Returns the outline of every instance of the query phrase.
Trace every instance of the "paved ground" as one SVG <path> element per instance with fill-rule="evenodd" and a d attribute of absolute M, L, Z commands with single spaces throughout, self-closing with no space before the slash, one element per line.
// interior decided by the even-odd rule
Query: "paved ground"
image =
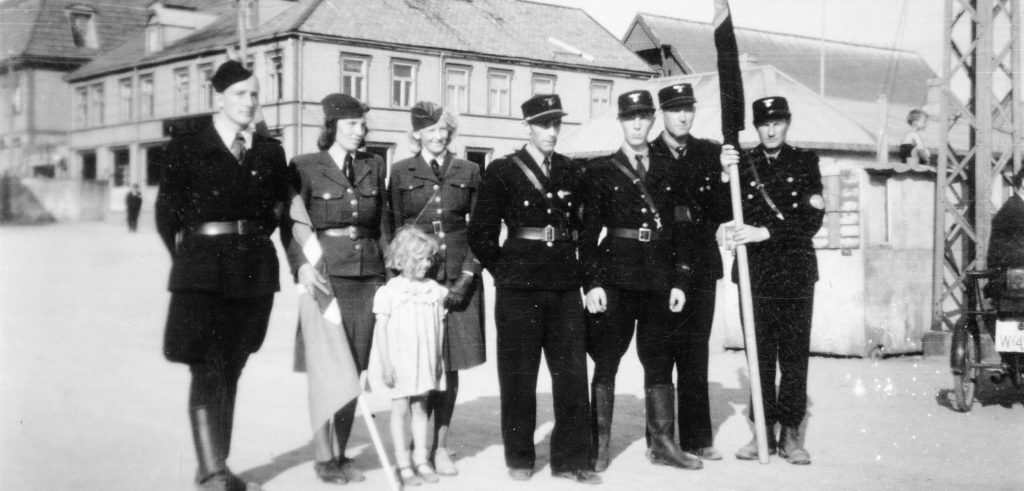
<path fill-rule="evenodd" d="M 169 260 L 153 230 L 151 216 L 143 216 L 141 232 L 132 235 L 119 222 L 0 228 L 0 490 L 190 490 L 195 462 L 186 415 L 187 368 L 162 360 L 161 337 L 168 296 L 164 289 Z M 982 404 L 967 415 L 950 410 L 948 395 L 951 379 L 944 359 L 903 357 L 876 362 L 856 359 L 812 358 L 807 446 L 815 462 L 809 467 L 795 467 L 775 458 L 769 466 L 735 460 L 730 454 L 750 438 L 744 415 L 748 398 L 743 354 L 712 349 L 710 375 L 717 446 L 727 454 L 725 461 L 708 463 L 703 471 L 682 471 L 649 465 L 644 456 L 642 374 L 632 350 L 620 370 L 612 447 L 614 458 L 601 490 L 702 488 L 723 489 L 1024 489 L 1024 406 L 1019 393 L 988 385 L 981 388 Z M 278 296 L 266 345 L 247 366 L 241 385 L 231 467 L 270 490 L 326 490 L 336 487 L 319 483 L 312 472 L 304 376 L 290 371 L 296 314 L 293 288 L 288 284 Z M 424 488 L 450 490 L 581 489 L 576 484 L 551 479 L 546 448 L 552 420 L 549 378 L 541 375 L 538 439 L 541 443 L 537 475 L 527 484 L 506 479 L 497 421 L 499 412 L 495 368 L 490 362 L 465 374 L 452 439 L 461 475 Z M 385 489 L 384 472 L 376 459 L 365 428 L 358 427 L 349 453 L 368 474 L 367 482 L 346 489 Z M 375 416 L 386 441 L 388 411 L 384 408 Z"/>

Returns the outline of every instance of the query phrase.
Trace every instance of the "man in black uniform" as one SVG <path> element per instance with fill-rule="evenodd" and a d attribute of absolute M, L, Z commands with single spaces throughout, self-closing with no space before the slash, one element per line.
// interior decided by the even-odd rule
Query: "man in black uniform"
<path fill-rule="evenodd" d="M 279 223 L 287 195 L 285 155 L 279 142 L 253 133 L 248 129 L 257 107 L 258 84 L 252 73 L 236 62 L 230 60 L 219 67 L 212 80 L 217 110 L 209 126 L 195 133 L 176 138 L 169 143 L 165 154 L 165 166 L 156 205 L 157 228 L 173 259 L 168 290 L 172 292 L 163 346 L 167 360 L 189 364 L 192 378 L 188 408 L 198 460 L 197 487 L 203 490 L 245 490 L 247 485 L 227 468 L 237 382 L 249 355 L 260 348 L 267 329 L 274 293 L 279 290 L 279 263 L 270 235 Z"/>
<path fill-rule="evenodd" d="M 803 465 L 810 464 L 810 456 L 803 446 L 800 427 L 805 414 L 807 397 L 806 388 L 814 289 L 818 276 L 817 261 L 812 238 L 821 227 L 824 214 L 824 204 L 818 158 L 814 153 L 787 145 L 786 138 L 791 118 L 786 98 L 768 97 L 753 102 L 753 120 L 762 144 L 741 154 L 730 145 L 723 146 L 721 161 L 723 169 L 739 164 L 744 224 L 736 227 L 732 238 L 738 244 L 747 244 L 759 367 L 770 452 L 776 451 L 790 463 Z M 757 459 L 757 442 L 753 440 L 737 452 L 736 457 L 743 460 Z M 777 394 L 775 385 L 776 362 L 782 379 Z M 774 427 L 776 422 L 782 426 L 777 446 Z M 733 263 L 732 280 L 738 282 L 737 264 Z"/>
<path fill-rule="evenodd" d="M 618 152 L 589 162 L 584 187 L 584 226 L 580 239 L 580 257 L 584 266 L 587 311 L 592 315 L 588 336 L 588 350 L 595 362 L 593 385 L 595 469 L 602 472 L 608 465 L 608 447 L 613 412 L 615 379 L 620 359 L 629 347 L 636 324 L 638 356 L 644 368 L 647 427 L 649 438 L 648 457 L 653 463 L 697 470 L 703 466 L 698 457 L 682 452 L 675 438 L 675 393 L 672 381 L 674 354 L 665 340 L 672 339 L 685 299 L 684 289 L 690 272 L 687 241 L 691 239 L 690 203 L 678 164 L 651 151 L 647 138 L 654 121 L 653 100 L 649 92 L 641 90 L 624 93 L 618 99 L 618 117 L 626 140 Z M 608 230 L 604 240 L 597 242 L 603 228 Z"/>
<path fill-rule="evenodd" d="M 720 460 L 723 456 L 714 448 L 710 414 L 708 388 L 708 344 L 714 316 L 717 280 L 723 277 L 723 265 L 715 235 L 720 224 L 731 220 L 729 183 L 723 180 L 719 160 L 721 145 L 714 141 L 698 138 L 690 133 L 694 118 L 696 101 L 690 84 L 678 83 L 661 89 L 658 95 L 665 130 L 650 146 L 654 155 L 674 162 L 681 172 L 686 191 L 695 201 L 691 211 L 695 234 L 690 243 L 691 275 L 685 293 L 686 303 L 679 317 L 679 325 L 669 343 L 674 346 L 674 359 L 677 375 L 679 442 L 682 449 L 706 460 Z"/>
<path fill-rule="evenodd" d="M 137 229 L 137 225 L 143 200 L 138 184 L 133 184 L 125 199 L 126 203 L 127 222 L 130 231 L 134 233 Z"/>
<path fill-rule="evenodd" d="M 542 350 L 552 375 L 555 420 L 551 438 L 550 459 L 553 475 L 588 484 L 601 483 L 589 460 L 590 443 L 585 336 L 575 235 L 579 227 L 578 211 L 583 169 L 579 164 L 554 151 L 564 113 L 558 95 L 539 95 L 522 104 L 524 119 L 529 128 L 530 141 L 519 151 L 492 162 L 484 175 L 477 201 L 469 221 L 469 242 L 472 251 L 496 281 L 495 314 L 499 381 L 501 397 L 501 430 L 510 477 L 523 481 L 531 478 L 535 461 L 534 434 L 536 423 L 536 383 Z M 508 240 L 499 247 L 499 237 L 503 220 L 508 229 Z"/>

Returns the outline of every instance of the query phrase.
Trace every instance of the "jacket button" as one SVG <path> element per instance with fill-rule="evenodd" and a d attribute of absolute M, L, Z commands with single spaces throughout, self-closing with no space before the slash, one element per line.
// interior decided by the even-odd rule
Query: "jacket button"
<path fill-rule="evenodd" d="M 347 188 L 346 191 L 346 193 L 350 193 L 349 194 L 353 193 L 353 189 L 351 188 Z"/>
<path fill-rule="evenodd" d="M 755 181 L 751 181 L 750 184 L 751 187 L 755 187 L 756 186 L 756 182 Z"/>
<path fill-rule="evenodd" d="M 330 193 L 324 193 L 322 196 L 322 198 L 326 200 L 331 198 L 331 197 Z"/>
<path fill-rule="evenodd" d="M 546 246 L 549 247 L 553 247 L 553 242 L 548 241 L 547 243 L 546 241 Z"/>
<path fill-rule="evenodd" d="M 550 208 L 546 210 L 548 214 L 552 214 L 552 210 Z"/>
<path fill-rule="evenodd" d="M 439 214 L 441 214 L 443 210 L 439 208 L 437 210 L 436 208 L 436 213 Z"/>
<path fill-rule="evenodd" d="M 753 195 L 752 194 L 748 194 L 747 197 L 747 199 L 753 199 Z"/>
<path fill-rule="evenodd" d="M 358 204 L 358 201 L 354 199 L 350 201 L 350 205 L 352 205 L 354 206 Z"/>
<path fill-rule="evenodd" d="M 358 217 L 358 211 L 353 211 L 352 214 L 353 217 Z"/>
<path fill-rule="evenodd" d="M 436 197 L 435 200 L 437 202 L 441 202 L 441 197 L 439 196 L 440 197 Z"/>
<path fill-rule="evenodd" d="M 550 199 L 554 197 L 553 196 L 552 193 L 548 192 L 546 195 L 546 197 Z"/>
<path fill-rule="evenodd" d="M 446 244 L 441 244 L 439 248 L 439 249 L 443 251 L 444 250 L 446 249 Z"/>
<path fill-rule="evenodd" d="M 793 196 L 797 196 L 797 192 L 796 191 L 792 191 L 791 194 Z"/>
<path fill-rule="evenodd" d="M 649 227 L 649 223 L 645 222 L 641 224 L 643 228 L 647 228 Z"/>
<path fill-rule="evenodd" d="M 528 200 L 524 200 L 523 205 L 525 207 L 529 206 L 529 202 Z"/>
<path fill-rule="evenodd" d="M 641 208 L 641 213 L 647 213 L 647 208 L 643 207 L 645 208 Z"/>
<path fill-rule="evenodd" d="M 361 244 L 356 244 L 354 247 L 355 250 L 360 250 L 361 248 Z"/>
<path fill-rule="evenodd" d="M 440 186 L 436 184 L 435 185 L 434 184 L 432 188 L 433 190 L 437 190 L 441 187 Z"/>
<path fill-rule="evenodd" d="M 793 177 L 788 177 L 787 180 L 787 182 L 791 182 L 790 183 L 794 181 Z"/>

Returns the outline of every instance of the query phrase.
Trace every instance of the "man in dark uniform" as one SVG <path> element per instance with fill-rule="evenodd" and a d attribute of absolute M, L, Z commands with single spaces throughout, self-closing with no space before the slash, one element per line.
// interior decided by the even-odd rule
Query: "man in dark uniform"
<path fill-rule="evenodd" d="M 583 168 L 554 150 L 564 113 L 558 95 L 540 95 L 522 103 L 524 119 L 529 128 L 530 141 L 520 150 L 491 163 L 483 178 L 480 193 L 469 222 L 469 247 L 494 278 L 496 285 L 495 314 L 499 381 L 501 397 L 501 425 L 506 464 L 513 480 L 530 480 L 535 462 L 534 433 L 536 425 L 536 383 L 542 350 L 552 376 L 555 422 L 551 437 L 550 459 L 553 475 L 593 485 L 602 481 L 593 471 L 589 457 L 590 443 L 585 336 L 575 235 L 580 223 L 578 215 Z M 499 246 L 502 221 L 508 228 L 508 239 Z"/>
<path fill-rule="evenodd" d="M 143 200 L 138 184 L 133 184 L 130 190 L 126 196 L 126 205 L 127 221 L 130 232 L 135 232 L 137 229 L 137 225 Z"/>
<path fill-rule="evenodd" d="M 171 361 L 189 364 L 192 373 L 189 413 L 198 460 L 197 486 L 204 490 L 244 490 L 247 485 L 227 468 L 237 382 L 248 356 L 260 348 L 266 332 L 274 294 L 279 288 L 279 266 L 275 249 L 269 237 L 279 223 L 287 195 L 285 155 L 279 142 L 253 133 L 248 129 L 257 107 L 258 84 L 252 73 L 236 62 L 230 60 L 219 67 L 212 80 L 217 110 L 210 126 L 195 133 L 176 138 L 169 143 L 165 155 L 166 164 L 156 205 L 157 228 L 173 259 L 168 290 L 172 291 L 164 342 L 165 356 Z"/>
<path fill-rule="evenodd" d="M 675 439 L 675 392 L 672 382 L 674 355 L 666 341 L 673 338 L 679 322 L 677 318 L 686 301 L 684 291 L 690 274 L 688 241 L 692 239 L 690 203 L 679 166 L 664 156 L 652 152 L 647 138 L 654 121 L 653 99 L 648 91 L 639 90 L 622 94 L 618 100 L 619 118 L 625 140 L 619 152 L 589 162 L 584 187 L 584 226 L 580 239 L 580 257 L 584 267 L 587 310 L 592 316 L 588 334 L 588 350 L 595 362 L 592 390 L 594 399 L 595 469 L 601 471 L 607 468 L 611 424 L 613 412 L 615 379 L 620 360 L 628 348 L 636 325 L 638 355 L 644 368 L 647 428 L 649 439 L 648 457 L 652 463 L 698 470 L 703 466 L 698 458 L 682 451 Z M 598 242 L 602 229 L 608 230 L 605 238 Z"/>
<path fill-rule="evenodd" d="M 1003 276 L 989 284 L 1000 312 L 1024 312 L 1024 276 L 1019 272 L 1024 266 L 1024 169 L 1012 177 L 1013 193 L 997 212 L 992 221 L 992 230 L 987 255 L 988 267 L 1002 272 Z M 1018 271 L 1010 272 L 1011 268 Z"/>
<path fill-rule="evenodd" d="M 791 117 L 786 99 L 781 97 L 766 97 L 753 102 L 753 119 L 761 144 L 741 154 L 730 145 L 723 146 L 721 161 L 723 169 L 739 164 L 744 224 L 735 227 L 732 238 L 736 244 L 747 244 L 759 367 L 770 452 L 777 451 L 790 463 L 804 465 L 810 463 L 810 456 L 803 446 L 800 427 L 806 411 L 806 387 L 814 288 L 819 273 L 812 238 L 821 227 L 824 214 L 824 204 L 818 158 L 813 152 L 793 147 L 785 143 Z M 736 457 L 743 460 L 757 459 L 757 442 L 753 440 L 737 452 Z M 778 393 L 775 386 L 776 362 L 781 376 Z M 781 424 L 781 433 L 776 446 L 774 425 Z M 737 264 L 733 263 L 732 280 L 738 282 Z"/>
<path fill-rule="evenodd" d="M 731 220 L 729 184 L 723 180 L 719 160 L 721 145 L 714 141 L 698 138 L 690 133 L 694 118 L 696 101 L 690 84 L 679 83 L 660 89 L 658 97 L 663 116 L 664 132 L 652 142 L 651 151 L 656 156 L 673 161 L 682 175 L 687 192 L 695 201 L 691 211 L 694 234 L 690 251 L 692 273 L 685 292 L 686 301 L 671 343 L 674 347 L 674 360 L 677 373 L 677 391 L 679 442 L 682 449 L 706 460 L 720 460 L 723 456 L 714 448 L 710 415 L 708 389 L 708 344 L 714 316 L 717 280 L 723 277 L 723 265 L 715 235 L 720 224 Z"/>

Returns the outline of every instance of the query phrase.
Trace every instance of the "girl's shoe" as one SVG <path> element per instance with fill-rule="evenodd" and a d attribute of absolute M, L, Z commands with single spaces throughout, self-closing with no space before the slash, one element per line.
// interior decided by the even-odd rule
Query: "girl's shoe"
<path fill-rule="evenodd" d="M 405 486 L 417 486 L 422 485 L 423 481 L 414 471 L 412 467 L 403 467 L 399 469 L 399 477 L 404 487 Z"/>
<path fill-rule="evenodd" d="M 434 458 L 434 466 L 437 474 L 444 476 L 458 476 L 458 471 L 451 458 L 452 454 L 445 448 L 439 448 L 435 451 Z"/>
<path fill-rule="evenodd" d="M 429 463 L 424 462 L 416 465 L 416 471 L 425 483 L 436 483 L 440 480 L 438 476 L 435 472 L 433 468 Z"/>

